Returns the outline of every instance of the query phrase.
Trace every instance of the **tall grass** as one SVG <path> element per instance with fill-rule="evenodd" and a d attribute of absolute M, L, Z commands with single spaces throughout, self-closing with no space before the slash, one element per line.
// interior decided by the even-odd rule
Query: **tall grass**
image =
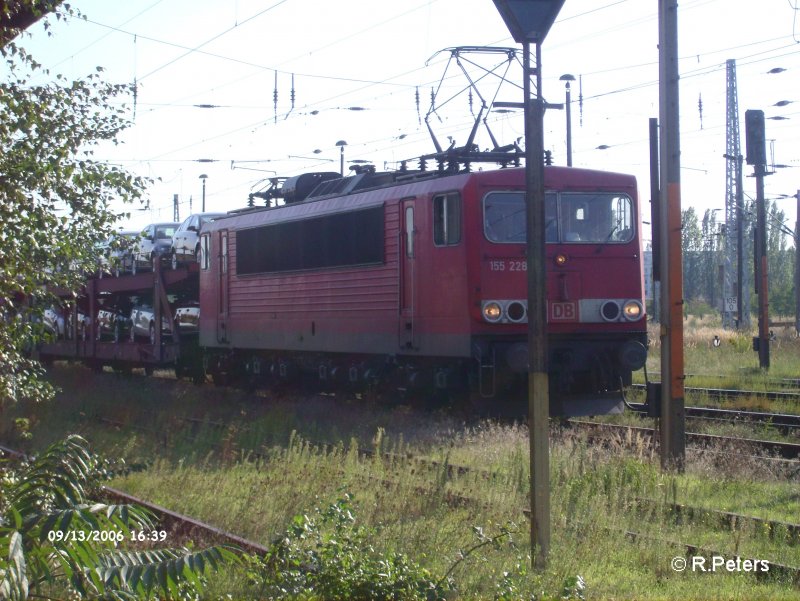
<path fill-rule="evenodd" d="M 712 379 L 707 383 L 691 383 L 698 386 L 735 387 L 747 388 L 751 384 L 755 389 L 768 390 L 770 378 L 800 378 L 797 367 L 800 362 L 800 341 L 793 329 L 777 328 L 773 330 L 774 338 L 770 343 L 770 370 L 766 372 L 760 369 L 758 355 L 753 349 L 752 338 L 758 334 L 754 329 L 740 331 L 723 329 L 717 318 L 690 317 L 684 320 L 684 356 L 686 373 L 726 376 L 724 380 Z M 651 322 L 648 326 L 649 349 L 648 370 L 652 373 L 660 372 L 660 325 Z M 719 346 L 714 345 L 715 338 L 719 340 Z"/>
<path fill-rule="evenodd" d="M 529 571 L 528 521 L 522 512 L 529 505 L 528 435 L 526 426 L 485 421 L 468 424 L 454 417 L 313 396 L 297 401 L 260 397 L 179 382 L 97 376 L 80 368 L 56 368 L 51 374 L 63 390 L 54 404 L 17 409 L 31 420 L 33 444 L 39 445 L 76 429 L 88 434 L 100 452 L 123 459 L 136 470 L 120 473 L 114 486 L 265 544 L 284 532 L 293 517 L 330 504 L 347 492 L 354 494 L 357 519 L 377 532 L 371 544 L 381 553 L 403 552 L 437 574 L 444 574 L 475 541 L 475 527 L 492 534 L 509 527 L 517 533 L 495 549 L 467 557 L 453 572 L 462 599 L 483 599 L 514 592 L 509 598 L 560 597 L 578 574 L 588 583 L 588 599 L 793 599 L 798 590 L 779 578 L 760 581 L 748 574 L 697 574 L 673 572 L 669 561 L 686 550 L 662 541 L 679 541 L 713 549 L 729 558 L 736 554 L 800 566 L 800 546 L 791 544 L 784 532 L 767 533 L 753 526 L 725 527 L 713 520 L 675 520 L 668 504 L 675 502 L 749 514 L 768 519 L 795 521 L 800 512 L 796 475 L 771 470 L 762 462 L 715 454 L 690 455 L 685 475 L 662 474 L 651 449 L 643 439 L 624 440 L 601 447 L 589 444 L 579 432 L 551 429 L 551 516 L 553 536 L 548 570 L 535 575 Z M 255 598 L 256 593 L 242 574 L 232 573 L 214 583 L 216 594 L 231 593 L 234 598 Z M 423 455 L 437 462 L 433 467 L 408 458 L 409 454 Z M 453 465 L 470 467 L 466 472 L 448 469 Z M 371 457 L 360 453 L 363 448 L 376 451 Z M 651 500 L 645 509 L 640 499 Z"/>

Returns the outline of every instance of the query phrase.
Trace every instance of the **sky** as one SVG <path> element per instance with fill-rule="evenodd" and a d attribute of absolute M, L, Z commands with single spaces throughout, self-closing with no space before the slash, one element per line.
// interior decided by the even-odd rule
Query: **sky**
<path fill-rule="evenodd" d="M 428 121 L 442 145 L 465 143 L 481 101 L 522 101 L 520 68 L 513 62 L 505 80 L 485 73 L 500 65 L 505 54 L 467 53 L 463 63 L 477 88 L 470 102 L 466 77 L 444 49 L 464 46 L 517 48 L 491 0 L 243 0 L 71 0 L 85 18 L 54 22 L 51 37 L 37 24 L 21 44 L 54 73 L 78 78 L 102 66 L 109 82 L 136 84 L 136 95 L 125 98 L 131 123 L 119 146 L 106 148 L 96 156 L 152 179 L 146 207 L 135 206 L 119 225 L 137 230 L 151 222 L 173 220 L 173 196 L 178 194 L 180 219 L 200 210 L 205 180 L 206 211 L 225 211 L 245 206 L 249 193 L 264 189 L 266 178 L 315 171 L 338 171 L 342 148 L 345 161 L 370 161 L 380 170 L 435 150 L 425 122 L 434 89 L 438 108 Z M 765 180 L 766 198 L 776 199 L 794 230 L 796 195 L 800 181 L 800 0 L 685 0 L 679 4 L 681 191 L 683 208 L 720 209 L 717 220 L 723 220 L 726 189 L 726 60 L 735 59 L 742 155 L 745 151 L 744 115 L 747 108 L 765 111 L 769 161 L 781 166 Z M 658 116 L 658 0 L 566 0 L 542 47 L 542 95 L 549 104 L 565 102 L 564 73 L 576 76 L 571 88 L 573 166 L 635 174 L 638 179 L 644 221 L 649 221 L 648 119 Z M 554 108 L 546 110 L 543 136 L 556 164 L 566 164 L 566 113 Z M 499 145 L 511 143 L 524 134 L 520 111 L 492 112 L 487 121 Z M 475 140 L 482 149 L 492 145 L 484 127 Z M 745 176 L 745 195 L 755 196 L 755 179 Z"/>

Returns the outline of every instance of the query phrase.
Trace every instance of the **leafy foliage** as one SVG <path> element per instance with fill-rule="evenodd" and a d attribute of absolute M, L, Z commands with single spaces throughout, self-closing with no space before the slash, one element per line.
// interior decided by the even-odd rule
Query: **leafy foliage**
<path fill-rule="evenodd" d="M 526 596 L 525 591 L 541 584 L 541 575 L 530 572 L 530 557 L 520 554 L 513 539 L 518 527 L 512 523 L 500 527 L 494 534 L 487 534 L 481 526 L 473 526 L 474 544 L 457 552 L 455 559 L 443 576 L 437 577 L 401 553 L 381 554 L 372 543 L 380 535 L 375 529 L 356 524 L 352 494 L 346 494 L 324 509 L 316 508 L 311 515 L 303 514 L 295 516 L 286 532 L 272 544 L 270 551 L 265 557 L 249 557 L 245 559 L 251 582 L 259 587 L 258 598 L 312 600 L 323 599 L 327 601 L 352 600 L 436 601 L 458 597 L 454 576 L 475 556 L 480 561 L 485 560 L 484 550 L 496 551 L 508 545 L 518 553 L 513 569 L 504 571 L 494 584 L 494 601 L 516 601 L 527 598 L 542 601 L 559 599 L 579 601 L 585 599 L 586 584 L 581 576 L 568 577 L 563 582 L 560 594 L 539 593 Z"/>
<path fill-rule="evenodd" d="M 75 291 L 81 284 L 82 274 L 96 267 L 95 247 L 106 238 L 119 215 L 112 203 L 118 201 L 131 201 L 141 198 L 146 182 L 114 165 L 94 159 L 94 153 L 105 146 L 116 144 L 119 133 L 127 126 L 125 106 L 117 100 L 128 94 L 131 87 L 103 82 L 101 70 L 71 82 L 60 75 L 52 76 L 15 42 L 6 42 L 0 49 L 6 78 L 0 84 L 0 257 L 0 406 L 23 398 L 44 399 L 52 392 L 41 382 L 39 365 L 27 357 L 31 342 L 41 339 L 43 330 L 33 317 L 54 299 L 45 292 L 56 288 Z M 57 18 L 74 15 L 68 5 L 55 12 Z M 15 9 L 26 2 L 17 2 L 9 9 Z"/>
<path fill-rule="evenodd" d="M 4 467 L 0 475 L 0 549 L 8 550 L 8 555 L 0 554 L 0 599 L 22 600 L 33 596 L 45 586 L 65 587 L 82 599 L 98 598 L 125 599 L 148 598 L 155 592 L 170 598 L 178 598 L 187 587 L 193 591 L 201 586 L 201 579 L 206 570 L 237 559 L 232 550 L 220 546 L 194 552 L 188 549 L 126 550 L 119 541 L 131 541 L 133 529 L 151 531 L 155 524 L 154 516 L 144 508 L 128 505 L 110 505 L 90 502 L 90 495 L 105 472 L 105 465 L 89 451 L 85 440 L 73 435 L 49 448 L 38 457 L 18 468 Z M 115 533 L 114 537 L 100 537 L 97 533 Z"/>
<path fill-rule="evenodd" d="M 694 208 L 690 207 L 682 211 L 682 241 L 684 284 L 684 297 L 687 301 L 686 313 L 698 315 L 718 313 L 723 291 L 720 270 L 725 261 L 725 235 L 736 236 L 735 231 L 727 232 L 725 224 L 716 221 L 716 213 L 712 210 L 707 210 L 700 221 Z M 767 254 L 768 262 L 770 312 L 774 315 L 791 315 L 795 312 L 794 276 L 796 248 L 787 248 L 787 237 L 795 234 L 785 225 L 786 219 L 785 212 L 779 209 L 775 201 L 766 201 Z M 742 258 L 746 275 L 745 280 L 751 287 L 743 292 L 752 297 L 750 307 L 758 306 L 755 297 L 753 269 L 752 244 L 755 234 L 755 207 L 752 201 L 745 208 L 744 214 L 751 217 L 744 222 Z M 698 301 L 706 301 L 704 305 Z"/>
<path fill-rule="evenodd" d="M 261 595 L 267 598 L 324 599 L 328 601 L 347 600 L 441 600 L 453 586 L 449 579 L 435 579 L 429 572 L 401 553 L 382 555 L 371 544 L 378 534 L 372 529 L 355 523 L 351 494 L 346 494 L 324 509 L 316 509 L 313 514 L 296 516 L 283 536 L 272 545 L 270 553 L 265 558 L 251 558 L 249 574 L 252 580 L 262 587 Z"/>

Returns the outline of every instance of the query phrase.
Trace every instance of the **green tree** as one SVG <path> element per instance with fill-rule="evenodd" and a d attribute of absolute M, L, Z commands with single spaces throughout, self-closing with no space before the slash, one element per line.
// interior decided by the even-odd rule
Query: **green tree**
<path fill-rule="evenodd" d="M 701 297 L 703 293 L 702 265 L 701 263 L 703 247 L 703 235 L 696 212 L 692 206 L 682 211 L 682 227 L 681 231 L 683 263 L 684 297 L 687 301 Z"/>
<path fill-rule="evenodd" d="M 27 353 L 42 335 L 34 319 L 59 288 L 62 295 L 79 289 L 84 275 L 96 267 L 95 246 L 106 237 L 119 216 L 113 208 L 114 201 L 132 201 L 143 196 L 145 182 L 117 167 L 92 157 L 104 144 L 114 144 L 126 124 L 124 107 L 116 108 L 116 99 L 128 94 L 128 86 L 104 83 L 99 71 L 72 82 L 56 74 L 51 83 L 35 84 L 33 78 L 49 74 L 14 41 L 20 30 L 52 10 L 57 19 L 74 13 L 58 0 L 8 0 L 0 3 L 0 54 L 5 64 L 5 79 L 0 84 L 0 320 L 0 411 L 7 403 L 27 398 L 39 401 L 49 398 L 53 390 L 42 381 L 39 365 Z M 28 464 L 15 467 L 0 463 L 0 599 L 24 600 L 54 589 L 73 598 L 140 599 L 155 596 L 174 598 L 198 586 L 205 569 L 233 559 L 232 551 L 219 547 L 193 552 L 186 549 L 125 550 L 116 546 L 118 536 L 129 540 L 133 529 L 153 529 L 153 516 L 136 507 L 95 504 L 90 497 L 102 468 L 80 437 L 71 436 Z"/>
<path fill-rule="evenodd" d="M 788 249 L 786 236 L 795 234 L 785 224 L 786 216 L 784 211 L 778 209 L 776 202 L 767 202 L 767 244 L 770 312 L 773 316 L 786 315 L 793 315 L 795 310 L 794 293 L 794 267 L 795 253 L 793 248 Z"/>
<path fill-rule="evenodd" d="M 65 441 L 54 444 L 34 460 L 17 468 L 5 467 L 0 470 L 0 563 L 0 599 L 24 600 L 30 598 L 45 598 L 52 591 L 82 599 L 145 599 L 156 595 L 173 599 L 200 589 L 202 576 L 208 569 L 237 560 L 234 551 L 223 547 L 214 547 L 198 551 L 183 549 L 132 550 L 133 532 L 155 532 L 153 515 L 138 506 L 100 504 L 91 501 L 91 494 L 97 492 L 98 482 L 103 475 L 103 463 L 89 451 L 85 439 L 71 435 Z"/>
<path fill-rule="evenodd" d="M 720 290 L 719 266 L 722 262 L 719 224 L 716 220 L 716 211 L 707 208 L 702 221 L 702 251 L 700 259 L 701 271 L 700 275 L 702 296 L 711 307 L 719 307 L 718 298 Z"/>
<path fill-rule="evenodd" d="M 11 38 L 16 31 L 0 20 L 0 53 L 5 66 L 5 78 L 0 84 L 0 266 L 0 406 L 23 398 L 46 399 L 53 393 L 40 377 L 40 367 L 26 355 L 32 344 L 43 335 L 33 316 L 51 301 L 48 290 L 78 290 L 83 273 L 96 266 L 94 249 L 108 234 L 119 215 L 114 208 L 115 201 L 133 201 L 143 196 L 145 182 L 120 168 L 94 158 L 94 153 L 105 145 L 116 144 L 119 133 L 127 126 L 126 108 L 118 102 L 130 92 L 129 86 L 104 83 L 99 70 L 73 82 L 59 75 L 51 75 Z M 54 10 L 55 19 L 74 14 L 67 4 L 58 8 L 56 0 L 17 0 L 0 4 L 2 14 L 10 19 L 26 11 L 37 17 L 44 10 Z M 32 82 L 49 76 L 51 82 L 40 84 Z"/>

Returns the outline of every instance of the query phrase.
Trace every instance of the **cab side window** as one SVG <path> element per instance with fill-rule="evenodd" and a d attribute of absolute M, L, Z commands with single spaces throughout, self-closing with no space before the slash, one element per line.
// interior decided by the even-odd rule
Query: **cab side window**
<path fill-rule="evenodd" d="M 439 195 L 433 197 L 433 236 L 435 246 L 450 246 L 459 244 L 461 240 L 461 200 L 458 193 L 453 192 Z"/>
<path fill-rule="evenodd" d="M 201 249 L 200 260 L 200 267 L 203 271 L 209 269 L 209 241 L 210 237 L 207 233 L 201 237 L 200 251 Z"/>

